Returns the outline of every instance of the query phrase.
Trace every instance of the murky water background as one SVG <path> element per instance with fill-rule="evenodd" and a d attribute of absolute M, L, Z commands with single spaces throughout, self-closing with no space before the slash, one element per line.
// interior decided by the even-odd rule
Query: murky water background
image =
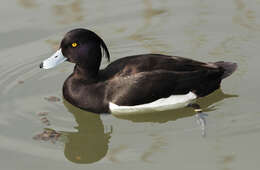
<path fill-rule="evenodd" d="M 259 169 L 260 141 L 259 77 L 260 11 L 260 0 L 220 0 L 216 1 L 196 0 L 134 0 L 128 1 L 112 0 L 108 1 L 72 0 L 12 0 L 1 1 L 0 10 L 0 113 L 0 169 L 10 170 L 47 169 L 125 169 L 181 169 L 230 170 Z M 129 55 L 153 52 L 190 57 L 194 59 L 205 61 L 216 61 L 221 60 L 238 62 L 239 68 L 236 73 L 222 82 L 222 89 L 199 101 L 208 115 L 207 120 L 207 135 L 204 139 L 200 134 L 200 130 L 195 121 L 194 112 L 190 109 L 182 109 L 174 111 L 148 115 L 122 117 L 118 118 L 108 115 L 96 115 L 82 111 L 63 101 L 61 91 L 63 82 L 72 71 L 73 65 L 68 63 L 63 64 L 54 69 L 45 71 L 38 68 L 39 62 L 46 58 L 56 50 L 59 42 L 67 31 L 79 27 L 86 27 L 96 32 L 104 39 L 108 46 L 113 60 Z M 108 63 L 104 60 L 103 67 Z"/>

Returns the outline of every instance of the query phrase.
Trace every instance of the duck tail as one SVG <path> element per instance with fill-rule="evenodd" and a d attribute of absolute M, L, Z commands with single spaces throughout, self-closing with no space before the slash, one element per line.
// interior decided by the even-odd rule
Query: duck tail
<path fill-rule="evenodd" d="M 213 63 L 220 67 L 224 69 L 224 72 L 221 78 L 223 79 L 231 75 L 237 68 L 237 64 L 232 62 L 228 62 L 220 61 Z"/>

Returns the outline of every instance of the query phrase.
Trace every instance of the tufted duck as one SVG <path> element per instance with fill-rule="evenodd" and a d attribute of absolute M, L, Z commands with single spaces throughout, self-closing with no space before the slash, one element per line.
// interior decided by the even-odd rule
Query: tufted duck
<path fill-rule="evenodd" d="M 221 80 L 232 74 L 237 69 L 237 64 L 223 61 L 205 63 L 181 57 L 158 54 L 144 54 L 125 57 L 117 60 L 108 65 L 104 70 L 99 69 L 103 52 L 105 57 L 109 60 L 110 56 L 107 47 L 102 39 L 98 35 L 91 31 L 86 29 L 74 29 L 66 34 L 61 42 L 59 50 L 49 58 L 43 61 L 40 65 L 41 68 L 48 69 L 53 67 L 60 63 L 67 61 L 76 64 L 73 72 L 66 80 L 63 86 L 63 92 L 64 98 L 74 105 L 85 110 L 97 113 L 106 113 L 111 111 L 111 107 L 118 106 L 138 106 L 143 104 L 146 106 L 161 99 L 176 95 L 189 95 L 192 99 L 205 96 L 211 93 L 220 87 Z"/>

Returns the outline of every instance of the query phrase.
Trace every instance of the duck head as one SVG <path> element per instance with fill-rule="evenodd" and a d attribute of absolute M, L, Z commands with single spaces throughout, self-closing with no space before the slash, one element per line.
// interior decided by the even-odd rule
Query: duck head
<path fill-rule="evenodd" d="M 81 29 L 75 29 L 70 31 L 65 35 L 60 44 L 60 49 L 55 52 L 52 56 L 45 60 L 40 64 L 40 68 L 48 69 L 52 68 L 61 63 L 65 61 L 70 61 L 68 62 L 74 63 L 78 66 L 82 68 L 86 68 L 94 72 L 98 72 L 102 57 L 102 53 L 108 60 L 109 61 L 110 60 L 110 56 L 107 48 L 103 40 L 95 33 L 89 30 L 80 28 Z"/>

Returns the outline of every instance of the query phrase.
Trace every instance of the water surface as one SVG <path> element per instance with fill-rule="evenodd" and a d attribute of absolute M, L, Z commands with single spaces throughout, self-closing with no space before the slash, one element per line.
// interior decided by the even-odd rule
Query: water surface
<path fill-rule="evenodd" d="M 260 81 L 258 77 L 259 68 L 260 20 L 260 0 L 233 0 L 229 1 L 221 0 L 216 1 L 194 0 L 175 1 L 171 0 L 135 0 L 127 1 L 113 0 L 109 1 L 57 0 L 51 1 L 29 0 L 12 0 L 1 2 L 0 11 L 1 26 L 0 31 L 0 130 L 0 157 L 1 169 L 9 170 L 18 169 L 22 170 L 35 169 L 102 169 L 180 169 L 231 170 L 258 169 L 260 165 L 259 160 L 260 123 L 259 96 Z M 99 34 L 106 42 L 111 54 L 112 61 L 125 56 L 143 53 L 160 53 L 183 56 L 203 61 L 216 61 L 221 60 L 238 62 L 239 69 L 230 77 L 224 80 L 221 89 L 198 101 L 208 115 L 207 120 L 207 135 L 204 139 L 200 134 L 200 129 L 195 120 L 195 112 L 189 108 L 138 116 L 114 117 L 110 115 L 97 115 L 80 110 L 63 100 L 61 91 L 63 82 L 72 71 L 73 65 L 69 63 L 65 63 L 51 70 L 41 70 L 37 67 L 41 61 L 49 56 L 58 48 L 59 42 L 67 31 L 79 27 L 89 28 Z M 102 67 L 108 65 L 104 59 Z"/>

